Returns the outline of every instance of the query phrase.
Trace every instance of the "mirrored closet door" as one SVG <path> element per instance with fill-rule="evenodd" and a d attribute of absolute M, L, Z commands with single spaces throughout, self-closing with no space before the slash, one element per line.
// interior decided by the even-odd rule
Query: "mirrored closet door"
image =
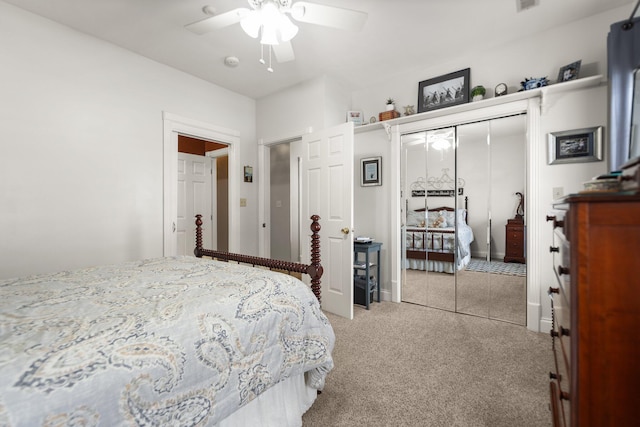
<path fill-rule="evenodd" d="M 525 161 L 526 131 L 525 116 L 521 115 L 409 134 L 402 136 L 402 170 L 403 220 L 402 230 L 403 248 L 402 301 L 521 324 L 526 323 L 526 258 L 525 249 L 526 223 L 524 216 L 524 190 L 526 182 L 526 165 Z"/>

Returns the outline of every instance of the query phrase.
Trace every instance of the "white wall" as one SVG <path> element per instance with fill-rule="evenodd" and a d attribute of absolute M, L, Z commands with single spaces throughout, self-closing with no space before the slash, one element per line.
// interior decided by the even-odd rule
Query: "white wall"
<path fill-rule="evenodd" d="M 9 277 L 163 255 L 163 186 L 163 111 L 240 131 L 240 164 L 255 164 L 255 101 L 14 7 L 0 1 L 0 55 L 2 62 L 0 69 L 0 231 L 0 277 Z M 256 250 L 256 184 L 241 183 L 240 196 L 248 199 L 248 207 L 241 210 L 242 250 L 250 253 Z"/>
<path fill-rule="evenodd" d="M 472 54 L 463 54 L 453 62 L 434 64 L 425 59 L 424 67 L 400 71 L 395 78 L 388 79 L 386 83 L 354 92 L 352 96 L 352 110 L 363 110 L 365 118 L 372 116 L 378 117 L 378 113 L 384 110 L 386 98 L 393 97 L 396 101 L 397 110 L 403 112 L 400 106 L 415 105 L 417 112 L 418 82 L 466 68 L 471 68 L 471 86 L 483 84 L 487 89 L 487 97 L 493 96 L 493 88 L 502 81 L 509 86 L 509 94 L 519 90 L 521 81 L 525 78 L 546 76 L 552 81 L 556 80 L 559 68 L 577 60 L 582 60 L 580 76 L 606 75 L 607 70 L 606 53 L 606 39 L 611 24 L 628 18 L 630 11 L 628 5 L 568 25 L 511 43 L 500 46 L 489 47 L 484 51 Z M 437 40 L 426 40 L 425 43 L 437 43 Z"/>
<path fill-rule="evenodd" d="M 381 128 L 375 131 L 355 135 L 354 152 L 354 225 L 355 229 L 354 236 L 364 236 L 371 237 L 376 241 L 382 243 L 381 250 L 381 295 L 384 300 L 391 300 L 391 231 L 390 227 L 391 221 L 391 212 L 389 200 L 391 181 L 391 174 L 397 173 L 385 159 L 389 160 L 391 149 L 391 144 L 385 131 Z M 381 165 L 382 173 L 382 185 L 362 187 L 360 183 L 361 166 L 360 158 L 383 156 Z"/>
<path fill-rule="evenodd" d="M 319 130 L 346 122 L 346 112 L 349 108 L 350 97 L 348 89 L 339 82 L 326 76 L 323 76 L 291 87 L 280 92 L 258 99 L 256 105 L 256 126 L 258 138 L 262 139 L 266 142 L 285 140 L 307 133 L 311 130 Z"/>
<path fill-rule="evenodd" d="M 549 132 L 586 128 L 601 125 L 606 126 L 607 108 L 607 86 L 600 86 L 583 91 L 554 95 L 547 100 L 548 109 L 541 118 L 541 135 L 546 138 Z M 576 193 L 582 189 L 584 182 L 607 171 L 607 156 L 600 162 L 547 165 L 547 155 L 546 150 L 538 153 L 541 162 L 544 166 L 540 172 L 540 192 L 538 196 L 542 210 L 537 213 L 540 220 L 552 212 L 553 192 L 553 187 L 562 187 L 564 194 Z M 546 291 L 550 285 L 554 284 L 553 261 L 548 248 L 552 245 L 552 225 L 548 223 L 542 226 L 539 236 L 529 236 L 539 240 L 541 250 L 539 254 L 542 267 L 541 273 L 542 309 L 542 316 L 545 325 L 550 327 L 551 313 L 549 299 L 545 296 Z M 603 133 L 605 147 L 606 145 L 606 127 Z"/>

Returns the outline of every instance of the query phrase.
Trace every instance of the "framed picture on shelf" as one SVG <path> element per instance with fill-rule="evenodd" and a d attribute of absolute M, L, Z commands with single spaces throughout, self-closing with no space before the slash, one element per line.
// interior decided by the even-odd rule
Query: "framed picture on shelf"
<path fill-rule="evenodd" d="M 361 159 L 361 186 L 378 186 L 382 185 L 381 178 L 381 157 L 373 157 L 369 158 L 365 158 Z"/>
<path fill-rule="evenodd" d="M 363 115 L 362 111 L 348 111 L 347 114 L 347 122 L 354 122 L 354 125 L 359 126 L 357 125 L 362 125 L 364 121 L 363 119 Z"/>
<path fill-rule="evenodd" d="M 470 68 L 461 70 L 434 78 L 419 82 L 418 107 L 418 113 L 425 112 L 469 102 Z"/>
<path fill-rule="evenodd" d="M 557 81 L 558 83 L 578 79 L 581 64 L 581 60 L 567 65 L 560 68 L 559 71 Z"/>
<path fill-rule="evenodd" d="M 602 161 L 602 140 L 603 126 L 550 133 L 548 134 L 548 164 L 578 163 L 585 162 Z"/>

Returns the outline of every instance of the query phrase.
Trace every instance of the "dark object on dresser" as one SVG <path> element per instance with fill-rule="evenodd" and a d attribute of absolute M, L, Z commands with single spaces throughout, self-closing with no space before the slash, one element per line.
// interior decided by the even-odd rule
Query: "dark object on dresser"
<path fill-rule="evenodd" d="M 621 174 L 619 178 L 621 185 L 621 190 L 640 190 L 640 156 L 635 158 L 631 159 L 627 162 L 621 167 Z"/>
<path fill-rule="evenodd" d="M 609 193 L 599 194 L 571 195 L 553 206 L 564 214 L 547 217 L 554 225 L 553 264 L 558 283 L 549 288 L 552 308 L 552 328 L 551 332 L 555 363 L 550 382 L 551 404 L 554 426 L 627 426 L 636 424 L 640 398 L 638 387 L 640 383 L 640 341 L 637 336 L 640 329 L 640 287 L 638 281 L 637 251 L 640 246 L 640 195 Z"/>
<path fill-rule="evenodd" d="M 504 263 L 514 262 L 523 264 L 526 262 L 525 251 L 525 227 L 523 217 L 517 217 L 513 219 L 509 219 L 506 225 L 506 241 Z"/>

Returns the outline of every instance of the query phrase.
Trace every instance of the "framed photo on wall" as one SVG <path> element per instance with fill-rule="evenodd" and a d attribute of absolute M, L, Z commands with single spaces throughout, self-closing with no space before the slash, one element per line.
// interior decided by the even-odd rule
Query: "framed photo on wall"
<path fill-rule="evenodd" d="M 253 168 L 250 166 L 244 166 L 244 182 L 253 182 Z"/>
<path fill-rule="evenodd" d="M 549 133 L 548 138 L 548 164 L 574 163 L 600 161 L 602 160 L 602 138 L 603 126 L 596 127 L 557 132 Z"/>
<path fill-rule="evenodd" d="M 382 185 L 381 178 L 381 157 L 373 157 L 369 158 L 365 158 L 361 159 L 361 186 L 378 186 Z"/>
<path fill-rule="evenodd" d="M 461 104 L 469 102 L 470 82 L 470 68 L 462 70 L 419 82 L 418 107 L 418 113 L 424 112 Z"/>

